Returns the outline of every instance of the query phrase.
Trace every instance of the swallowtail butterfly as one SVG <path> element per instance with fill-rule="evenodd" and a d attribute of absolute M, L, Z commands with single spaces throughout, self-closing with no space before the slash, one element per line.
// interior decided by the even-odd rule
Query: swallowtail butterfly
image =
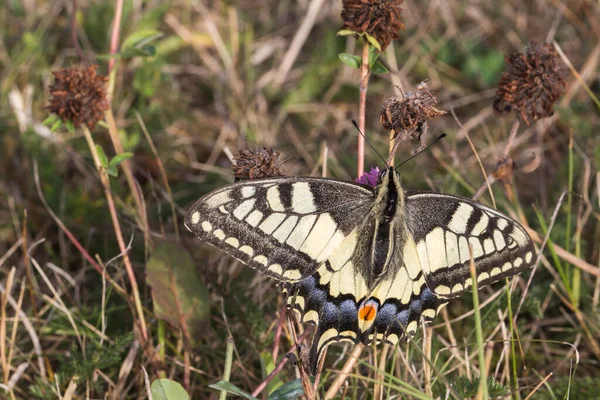
<path fill-rule="evenodd" d="M 215 246 L 253 268 L 284 283 L 288 306 L 299 313 L 302 321 L 315 323 L 316 331 L 310 351 L 310 369 L 313 374 L 325 347 L 332 343 L 343 341 L 370 343 L 374 341 L 395 344 L 405 335 L 415 335 L 420 319 L 431 321 L 441 307 L 473 286 L 470 271 L 470 247 L 477 272 L 477 286 L 483 286 L 521 272 L 533 264 L 536 253 L 531 239 L 519 223 L 495 210 L 468 199 L 444 194 L 403 191 L 398 173 L 391 167 L 380 172 L 377 187 L 330 179 L 305 177 L 282 177 L 239 182 L 216 190 L 199 199 L 187 213 L 184 224 L 203 241 Z"/>

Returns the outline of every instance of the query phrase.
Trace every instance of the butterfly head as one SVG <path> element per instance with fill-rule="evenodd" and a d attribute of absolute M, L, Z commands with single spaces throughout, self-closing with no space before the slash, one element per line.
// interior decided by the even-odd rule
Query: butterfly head
<path fill-rule="evenodd" d="M 390 166 L 380 172 L 376 189 L 377 195 L 379 201 L 377 203 L 383 206 L 380 211 L 385 219 L 390 220 L 397 214 L 403 210 L 404 204 L 404 193 L 400 183 L 400 178 L 398 173 L 393 166 Z"/>

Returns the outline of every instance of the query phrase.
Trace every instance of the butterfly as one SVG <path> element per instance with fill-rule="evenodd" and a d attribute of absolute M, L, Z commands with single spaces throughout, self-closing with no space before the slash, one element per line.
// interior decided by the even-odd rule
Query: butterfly
<path fill-rule="evenodd" d="M 245 264 L 283 283 L 288 307 L 298 313 L 302 322 L 315 324 L 316 328 L 309 354 L 311 373 L 315 373 L 317 365 L 328 344 L 344 341 L 359 343 L 384 342 L 394 345 L 403 337 L 414 336 L 421 318 L 428 323 L 446 303 L 476 285 L 480 287 L 522 272 L 534 263 L 535 248 L 525 229 L 516 221 L 493 209 L 469 199 L 440 193 L 404 191 L 398 173 L 392 166 L 380 171 L 375 187 L 352 182 L 316 177 L 279 177 L 238 182 L 216 190 L 199 199 L 186 213 L 185 226 L 202 240 L 231 255 Z M 470 271 L 471 259 L 475 263 L 477 282 L 473 283 Z"/>

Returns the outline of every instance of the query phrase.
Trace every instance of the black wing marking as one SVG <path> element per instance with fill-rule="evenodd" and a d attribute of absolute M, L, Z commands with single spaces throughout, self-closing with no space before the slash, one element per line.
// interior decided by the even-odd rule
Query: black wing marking
<path fill-rule="evenodd" d="M 472 248 L 479 286 L 490 284 L 509 276 L 515 275 L 532 266 L 535 259 L 535 249 L 532 241 L 522 226 L 516 221 L 490 208 L 466 198 L 434 193 L 406 193 L 406 210 L 407 226 L 415 241 L 420 261 L 429 288 L 438 296 L 445 299 L 457 297 L 473 285 L 469 268 L 469 244 Z"/>
<path fill-rule="evenodd" d="M 288 282 L 298 281 L 314 273 L 317 268 L 364 219 L 374 202 L 373 190 L 357 184 L 322 178 L 290 178 L 286 177 L 240 182 L 216 190 L 201 198 L 190 208 L 185 218 L 185 226 L 202 240 L 217 247 L 250 266 L 274 278 Z"/>

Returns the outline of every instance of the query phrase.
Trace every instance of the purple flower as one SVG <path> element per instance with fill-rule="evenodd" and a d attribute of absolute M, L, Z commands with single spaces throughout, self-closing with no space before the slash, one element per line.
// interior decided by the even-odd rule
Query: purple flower
<path fill-rule="evenodd" d="M 355 182 L 369 186 L 373 188 L 377 186 L 380 173 L 380 169 L 377 167 L 373 167 L 370 172 L 366 173 L 365 173 L 359 178 L 355 180 Z"/>

